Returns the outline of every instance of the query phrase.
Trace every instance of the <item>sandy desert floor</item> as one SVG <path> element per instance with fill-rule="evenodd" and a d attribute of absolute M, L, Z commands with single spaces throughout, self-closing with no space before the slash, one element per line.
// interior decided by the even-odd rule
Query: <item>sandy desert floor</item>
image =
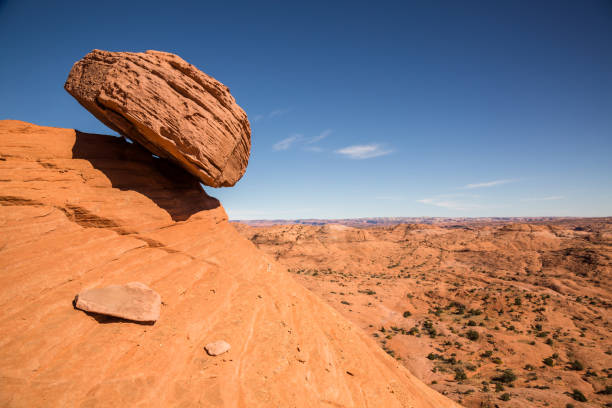
<path fill-rule="evenodd" d="M 287 225 L 261 227 L 233 224 L 241 233 L 288 268 L 295 278 L 371 335 L 386 352 L 400 361 L 414 374 L 435 389 L 467 407 L 591 407 L 612 406 L 612 343 L 610 322 L 612 299 L 612 219 L 585 219 L 543 224 L 522 224 L 402 225 L 367 228 L 355 228 L 334 224 L 321 226 Z"/>

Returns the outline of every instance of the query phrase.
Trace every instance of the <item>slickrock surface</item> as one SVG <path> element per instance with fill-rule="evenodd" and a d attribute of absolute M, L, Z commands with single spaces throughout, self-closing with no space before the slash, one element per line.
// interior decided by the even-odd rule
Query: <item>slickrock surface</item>
<path fill-rule="evenodd" d="M 612 402 L 612 280 L 612 218 L 563 220 L 553 225 L 483 223 L 482 219 L 462 225 L 437 226 L 412 224 L 367 228 L 292 225 L 253 228 L 238 224 L 237 228 L 261 249 L 285 265 L 294 277 L 367 332 L 386 351 L 433 388 L 470 408 L 496 407 L 565 407 L 568 403 L 578 407 L 601 407 Z M 588 402 L 576 402 L 571 396 L 575 389 L 583 393 Z M 507 393 L 510 400 L 504 401 L 500 398 Z"/>
<path fill-rule="evenodd" d="M 205 348 L 207 353 L 212 356 L 216 356 L 224 353 L 230 350 L 231 348 L 230 344 L 222 340 L 221 340 L 210 343 L 205 346 Z"/>
<path fill-rule="evenodd" d="M 217 201 L 206 196 L 197 182 L 186 182 L 184 170 L 174 177 L 164 164 L 142 149 L 119 138 L 82 134 L 69 129 L 46 128 L 15 121 L 1 121 L 0 126 L 0 347 L 0 407 L 108 406 L 303 407 L 450 407 L 457 405 L 423 384 L 377 346 L 373 340 L 296 281 L 279 265 L 238 234 Z M 72 297 L 84 288 L 105 286 L 120 281 L 140 281 L 159 292 L 164 302 L 160 319 L 152 327 L 110 319 L 100 321 L 72 307 Z M 232 351 L 220 357 L 209 357 L 203 348 L 212 339 L 231 340 Z"/>
<path fill-rule="evenodd" d="M 76 300 L 75 307 L 83 311 L 107 315 L 140 322 L 154 322 L 160 318 L 161 298 L 156 292 L 147 286 L 139 282 L 131 282 L 124 285 L 112 285 L 105 287 L 88 289 L 81 292 L 77 295 Z"/>
<path fill-rule="evenodd" d="M 65 84 L 65 89 L 83 106 L 110 128 L 144 146 L 157 156 L 171 159 L 201 180 L 204 184 L 215 187 L 232 186 L 241 178 L 247 167 L 250 150 L 250 126 L 245 113 L 236 103 L 226 86 L 204 73 L 174 54 L 156 51 L 141 53 L 93 50 L 74 65 Z"/>

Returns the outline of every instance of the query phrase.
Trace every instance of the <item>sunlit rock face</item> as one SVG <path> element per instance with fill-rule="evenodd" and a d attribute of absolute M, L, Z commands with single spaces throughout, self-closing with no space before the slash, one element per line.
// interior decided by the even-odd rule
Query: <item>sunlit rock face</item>
<path fill-rule="evenodd" d="M 105 124 L 122 135 L 136 141 L 158 156 L 174 161 L 201 180 L 204 184 L 215 187 L 232 186 L 242 177 L 248 164 L 251 142 L 250 138 L 251 130 L 246 114 L 236 103 L 227 87 L 174 54 L 156 51 L 141 53 L 94 50 L 73 65 L 64 87 L 83 106 Z"/>

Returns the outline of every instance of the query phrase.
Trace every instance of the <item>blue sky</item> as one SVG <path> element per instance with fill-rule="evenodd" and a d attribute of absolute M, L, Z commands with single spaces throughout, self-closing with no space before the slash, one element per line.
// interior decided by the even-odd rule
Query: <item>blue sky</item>
<path fill-rule="evenodd" d="M 252 125 L 252 153 L 246 176 L 233 188 L 206 190 L 220 199 L 232 219 L 287 218 L 341 218 L 387 216 L 612 216 L 612 3 L 608 1 L 506 1 L 300 2 L 171 2 L 0 1 L 0 117 L 100 133 L 111 133 L 62 89 L 72 64 L 94 48 L 118 51 L 164 50 L 175 53 L 229 86 L 238 103 L 246 110 Z"/>

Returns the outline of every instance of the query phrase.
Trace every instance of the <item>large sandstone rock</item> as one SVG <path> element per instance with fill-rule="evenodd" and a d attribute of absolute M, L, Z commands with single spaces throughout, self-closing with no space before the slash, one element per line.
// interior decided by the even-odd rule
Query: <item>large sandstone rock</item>
<path fill-rule="evenodd" d="M 75 307 L 84 311 L 112 316 L 134 321 L 145 322 L 154 322 L 159 319 L 161 303 L 161 298 L 159 294 L 144 284 L 139 282 L 131 282 L 124 285 L 112 285 L 100 288 L 94 288 L 82 291 L 77 295 Z"/>
<path fill-rule="evenodd" d="M 420 381 L 365 334 L 314 294 L 299 284 L 279 265 L 236 232 L 219 203 L 207 196 L 194 178 L 183 184 L 175 182 L 185 178 L 185 171 L 175 175 L 143 149 L 115 137 L 79 133 L 69 129 L 41 127 L 17 121 L 0 121 L 0 311 L 0 407 L 115 407 L 132 406 L 155 407 L 203 406 L 208 407 L 420 407 L 441 408 L 458 406 Z M 101 287 L 130 280 L 150 283 L 164 300 L 163 317 L 151 326 L 106 321 L 102 324 L 72 307 L 71 297 L 92 282 Z M 232 339 L 231 358 L 208 358 L 202 349 L 212 339 Z"/>
<path fill-rule="evenodd" d="M 93 50 L 74 65 L 65 84 L 65 89 L 82 105 L 106 125 L 121 134 L 140 143 L 157 156 L 173 160 L 197 177 L 205 184 L 213 187 L 232 186 L 241 178 L 247 167 L 250 150 L 250 126 L 245 113 L 236 103 L 226 86 L 175 55 L 157 51 L 140 53 Z"/>

